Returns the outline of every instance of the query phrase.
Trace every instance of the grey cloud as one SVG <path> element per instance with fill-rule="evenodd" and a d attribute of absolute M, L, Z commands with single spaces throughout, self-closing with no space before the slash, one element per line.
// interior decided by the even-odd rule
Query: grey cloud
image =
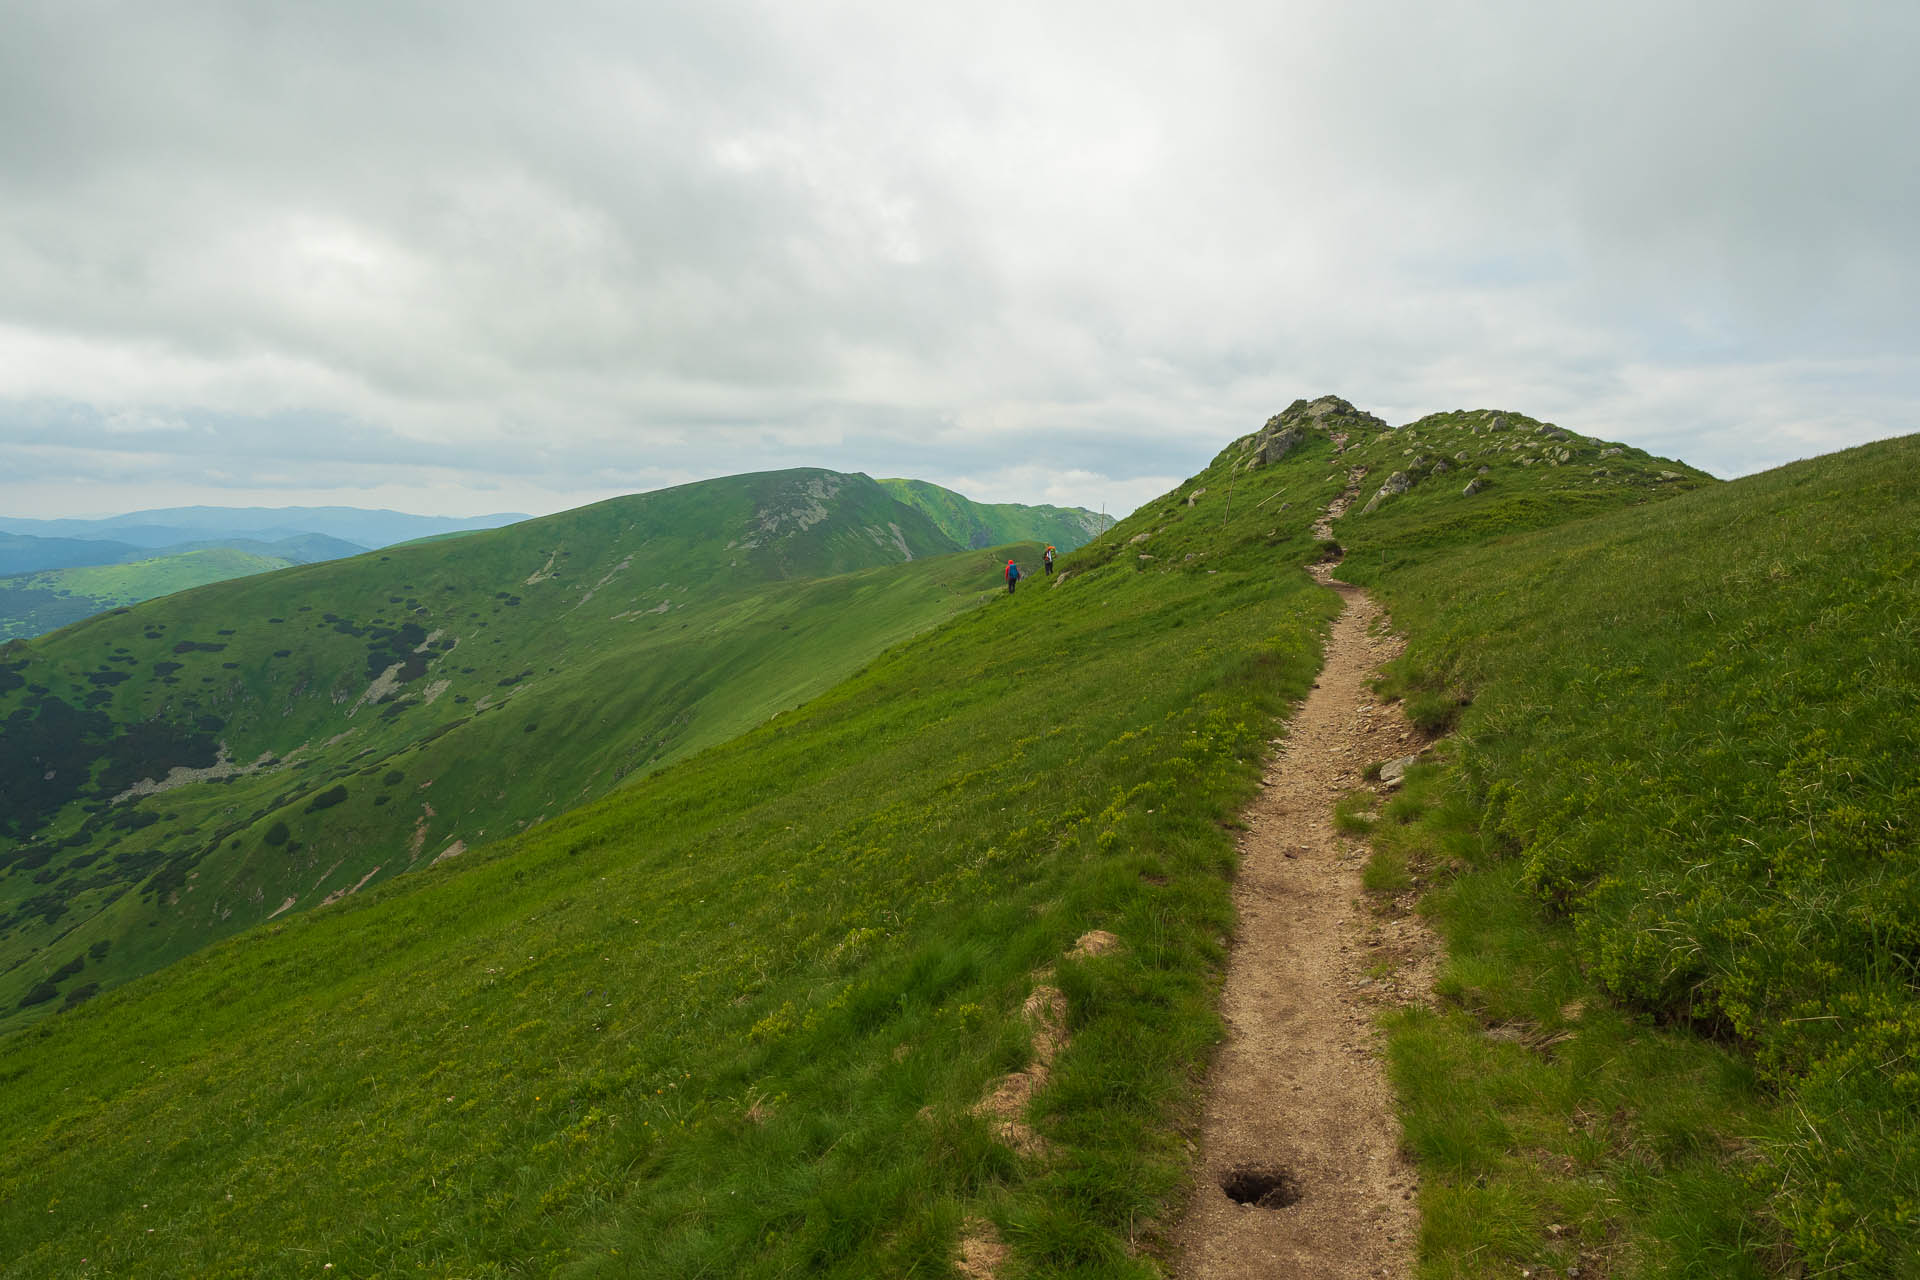
<path fill-rule="evenodd" d="M 610 484 L 803 462 L 906 474 L 1180 476 L 1297 395 L 1336 391 L 1400 421 L 1433 409 L 1496 403 L 1672 452 L 1728 473 L 1911 426 L 1920 392 L 1915 311 L 1920 164 L 1903 131 L 1920 110 L 1911 68 L 1920 14 L 1907 5 L 1630 4 L 1578 11 L 1534 4 L 1201 4 L 1176 23 L 1146 4 L 988 5 L 963 12 L 881 5 L 404 3 L 308 5 L 169 0 L 156 4 L 16 4 L 0 60 L 0 456 L 85 470 L 117 454 L 167 460 L 176 485 L 223 457 L 233 480 L 306 473 L 351 490 L 370 471 L 598 494 Z M 49 404 L 80 416 L 55 430 Z"/>

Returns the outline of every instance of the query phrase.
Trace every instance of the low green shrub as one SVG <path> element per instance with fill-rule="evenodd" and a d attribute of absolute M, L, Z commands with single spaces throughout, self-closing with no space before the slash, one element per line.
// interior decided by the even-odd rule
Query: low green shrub
<path fill-rule="evenodd" d="M 1360 835 L 1372 830 L 1375 821 L 1378 799 L 1370 789 L 1363 788 L 1351 792 L 1341 798 L 1334 807 L 1333 820 L 1337 830 L 1350 835 Z"/>

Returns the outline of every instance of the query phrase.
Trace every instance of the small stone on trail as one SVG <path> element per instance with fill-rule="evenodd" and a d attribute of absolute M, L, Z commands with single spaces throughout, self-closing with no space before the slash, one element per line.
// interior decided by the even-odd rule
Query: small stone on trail
<path fill-rule="evenodd" d="M 1390 789 L 1398 787 L 1403 781 L 1406 770 L 1418 760 L 1417 755 L 1407 755 L 1388 761 L 1382 765 L 1380 771 L 1380 783 Z"/>

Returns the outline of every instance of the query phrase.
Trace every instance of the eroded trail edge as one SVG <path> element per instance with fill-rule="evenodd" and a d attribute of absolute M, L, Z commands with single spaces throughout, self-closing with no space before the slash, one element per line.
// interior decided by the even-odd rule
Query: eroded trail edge
<path fill-rule="evenodd" d="M 1362 782 L 1366 765 L 1413 753 L 1418 742 L 1395 708 L 1378 705 L 1367 685 L 1378 666 L 1399 651 L 1377 606 L 1358 588 L 1330 581 L 1346 604 L 1329 637 L 1325 668 L 1267 773 L 1267 788 L 1247 812 L 1235 898 L 1239 922 L 1221 1003 L 1229 1034 L 1210 1076 L 1197 1185 L 1179 1232 L 1179 1275 L 1195 1280 L 1253 1277 L 1365 1277 L 1410 1275 L 1417 1224 L 1415 1172 L 1399 1152 L 1399 1129 L 1373 1020 L 1384 1002 L 1422 999 L 1431 988 L 1431 944 L 1414 918 L 1380 919 L 1361 901 L 1366 844 L 1335 832 L 1333 803 Z"/>

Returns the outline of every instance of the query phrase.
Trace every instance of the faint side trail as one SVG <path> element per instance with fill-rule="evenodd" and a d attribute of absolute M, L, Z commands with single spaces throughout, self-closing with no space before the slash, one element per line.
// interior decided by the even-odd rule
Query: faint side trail
<path fill-rule="evenodd" d="M 1249 810 L 1235 895 L 1239 926 L 1221 1004 L 1229 1035 L 1210 1077 L 1197 1187 L 1178 1232 L 1179 1275 L 1190 1280 L 1239 1280 L 1252 1277 L 1399 1277 L 1411 1274 L 1417 1219 L 1415 1170 L 1398 1155 L 1399 1130 L 1373 1027 L 1374 999 L 1430 989 L 1430 950 L 1413 919 L 1379 922 L 1361 902 L 1366 845 L 1336 835 L 1330 811 L 1337 798 L 1361 784 L 1365 765 L 1415 751 L 1415 736 L 1395 709 L 1375 704 L 1367 681 L 1399 644 L 1381 631 L 1382 613 L 1362 590 L 1331 581 L 1329 568 L 1315 573 L 1340 592 L 1346 605 L 1330 636 L 1325 667 L 1268 774 L 1268 788 Z M 1417 955 L 1427 958 L 1391 977 L 1386 970 Z"/>

